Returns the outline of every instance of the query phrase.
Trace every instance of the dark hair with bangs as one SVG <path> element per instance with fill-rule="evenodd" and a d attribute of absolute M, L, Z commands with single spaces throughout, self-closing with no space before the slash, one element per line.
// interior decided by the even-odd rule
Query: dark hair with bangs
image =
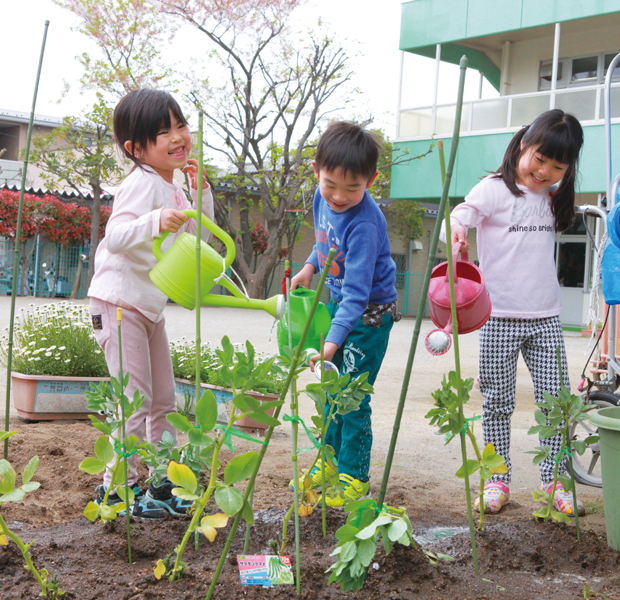
<path fill-rule="evenodd" d="M 528 126 L 524 127 L 515 134 L 507 149 L 501 166 L 494 174 L 496 178 L 501 178 L 515 196 L 523 196 L 524 192 L 518 188 L 516 183 L 518 163 L 524 151 L 533 148 L 545 157 L 568 166 L 552 199 L 551 207 L 555 220 L 555 231 L 562 232 L 569 228 L 574 221 L 574 205 L 576 173 L 579 156 L 583 143 L 583 132 L 580 123 L 574 116 L 559 109 L 554 109 L 541 114 Z"/>
<path fill-rule="evenodd" d="M 142 88 L 133 91 L 124 96 L 115 108 L 113 120 L 114 136 L 117 144 L 126 157 L 130 159 L 138 168 L 142 166 L 140 158 L 135 155 L 136 149 L 145 149 L 149 142 L 155 144 L 160 130 L 171 127 L 170 112 L 183 124 L 187 126 L 187 122 L 177 102 L 168 92 L 147 88 Z M 125 144 L 127 140 L 131 142 L 131 151 L 126 151 Z"/>
<path fill-rule="evenodd" d="M 342 168 L 345 174 L 349 174 L 353 176 L 363 176 L 367 181 L 371 180 L 377 169 L 380 144 L 375 134 L 351 122 L 340 121 L 331 123 L 320 137 L 317 148 L 315 160 L 317 172 L 323 169 L 330 172 L 338 168 Z"/>

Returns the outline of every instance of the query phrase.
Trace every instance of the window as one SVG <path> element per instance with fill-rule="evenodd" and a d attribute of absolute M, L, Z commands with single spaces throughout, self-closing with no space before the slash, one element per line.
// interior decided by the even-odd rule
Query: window
<path fill-rule="evenodd" d="M 563 58 L 558 60 L 558 68 L 555 88 L 560 89 L 572 86 L 584 86 L 602 84 L 609 66 L 616 55 L 616 52 L 606 54 L 602 53 L 588 56 Z M 539 77 L 539 91 L 551 90 L 552 70 L 552 59 L 540 62 Z M 613 81 L 620 81 L 620 64 L 614 70 Z"/>
<path fill-rule="evenodd" d="M 597 83 L 598 73 L 598 56 L 589 56 L 591 57 L 578 58 L 572 60 L 572 66 L 571 83 L 586 83 L 593 84 Z"/>

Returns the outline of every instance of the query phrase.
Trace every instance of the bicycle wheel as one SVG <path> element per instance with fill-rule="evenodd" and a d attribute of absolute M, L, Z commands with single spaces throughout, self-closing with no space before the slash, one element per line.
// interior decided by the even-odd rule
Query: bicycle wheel
<path fill-rule="evenodd" d="M 573 464 L 575 480 L 580 483 L 594 487 L 602 487 L 602 483 L 600 459 L 600 446 L 598 442 L 588 446 L 584 454 L 580 456 L 575 452 L 573 456 Z M 589 411 L 601 408 L 617 406 L 620 400 L 620 397 L 612 392 L 599 390 L 590 393 L 589 398 L 586 402 L 586 409 Z M 570 430 L 570 435 L 572 440 L 582 440 L 591 435 L 597 435 L 598 429 L 593 426 L 589 421 L 584 421 L 577 423 L 572 423 Z"/>

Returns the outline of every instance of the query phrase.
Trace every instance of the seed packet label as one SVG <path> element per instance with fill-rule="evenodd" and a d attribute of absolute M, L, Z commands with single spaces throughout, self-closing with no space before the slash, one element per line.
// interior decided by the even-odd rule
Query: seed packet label
<path fill-rule="evenodd" d="M 292 572 L 290 557 L 286 556 L 254 555 L 237 555 L 241 583 L 244 585 L 260 585 L 266 587 L 270 587 L 282 584 L 293 584 L 294 580 Z"/>

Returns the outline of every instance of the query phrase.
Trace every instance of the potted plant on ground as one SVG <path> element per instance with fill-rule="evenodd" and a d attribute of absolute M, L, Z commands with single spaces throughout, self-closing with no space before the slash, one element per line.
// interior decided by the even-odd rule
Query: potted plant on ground
<path fill-rule="evenodd" d="M 64 301 L 38 306 L 32 304 L 15 317 L 11 376 L 14 406 L 20 418 L 35 420 L 66 419 L 86 419 L 88 414 L 85 392 L 90 389 L 90 383 L 107 380 L 109 375 L 104 355 L 96 341 L 87 306 Z M 6 368 L 9 350 L 7 337 L 0 339 L 0 363 Z"/>
<path fill-rule="evenodd" d="M 233 366 L 245 356 L 243 345 L 232 345 L 226 337 L 222 341 L 222 349 L 212 347 L 208 344 L 201 344 L 201 387 L 212 391 L 218 403 L 218 422 L 225 423 L 229 420 L 233 396 L 227 377 L 227 370 L 221 370 L 226 361 L 222 360 L 222 353 L 229 353 Z M 176 389 L 179 407 L 179 412 L 193 414 L 194 406 L 196 370 L 196 345 L 194 340 L 187 341 L 183 336 L 179 341 L 170 343 L 170 348 L 176 385 Z M 274 401 L 278 399 L 285 383 L 280 370 L 275 364 L 272 371 L 261 383 L 261 388 L 247 392 L 251 396 L 260 401 Z M 235 421 L 235 427 L 250 432 L 263 433 L 268 426 L 247 417 Z M 269 357 L 251 348 L 257 361 L 264 361 Z M 272 410 L 266 413 L 272 414 Z"/>

